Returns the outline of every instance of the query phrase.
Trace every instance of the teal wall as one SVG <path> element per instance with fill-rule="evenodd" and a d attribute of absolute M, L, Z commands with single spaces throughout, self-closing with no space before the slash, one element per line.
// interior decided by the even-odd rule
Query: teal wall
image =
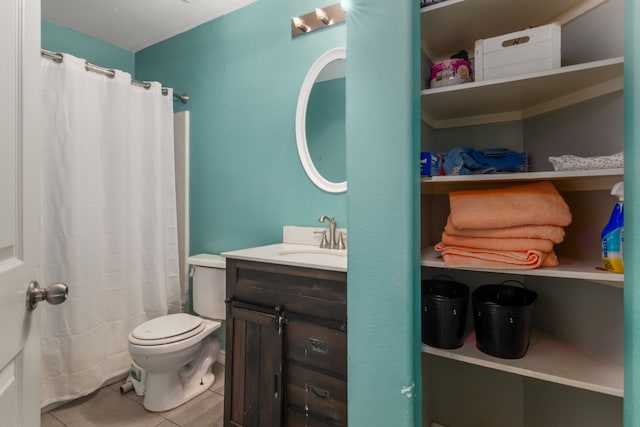
<path fill-rule="evenodd" d="M 347 57 L 347 148 L 349 248 L 348 288 L 349 426 L 419 426 L 421 418 L 420 348 L 419 225 L 419 88 L 418 0 L 352 0 L 348 14 Z"/>
<path fill-rule="evenodd" d="M 128 72 L 133 75 L 135 71 L 135 54 L 129 51 L 86 35 L 66 27 L 41 19 L 41 48 L 51 51 L 68 53 L 77 57 L 86 59 L 90 63 L 104 67 L 122 70 Z"/>
<path fill-rule="evenodd" d="M 640 426 L 640 311 L 636 308 L 640 306 L 640 292 L 637 285 L 640 279 L 640 271 L 639 264 L 635 262 L 640 254 L 640 247 L 633 236 L 640 235 L 640 198 L 634 198 L 640 188 L 640 166 L 638 162 L 640 150 L 636 141 L 640 140 L 640 65 L 637 61 L 640 57 L 640 27 L 636 24 L 640 18 L 640 9 L 637 1 L 627 0 L 625 4 L 625 62 L 624 85 L 625 159 L 625 193 L 628 195 L 625 200 L 625 272 L 624 305 L 625 328 L 624 329 L 625 355 L 624 426 Z"/>
<path fill-rule="evenodd" d="M 331 3 L 306 0 L 262 0 L 138 52 L 136 56 L 136 79 L 157 80 L 179 92 L 188 92 L 191 98 L 186 106 L 176 103 L 176 109 L 186 108 L 191 111 L 190 198 L 191 253 L 207 252 L 211 253 L 281 242 L 283 225 L 319 225 L 317 219 L 324 214 L 335 216 L 338 226 L 346 226 L 346 194 L 327 194 L 314 186 L 306 176 L 297 156 L 295 136 L 295 115 L 298 93 L 308 69 L 323 52 L 346 44 L 346 25 L 342 24 L 293 39 L 291 35 L 290 18 Z"/>

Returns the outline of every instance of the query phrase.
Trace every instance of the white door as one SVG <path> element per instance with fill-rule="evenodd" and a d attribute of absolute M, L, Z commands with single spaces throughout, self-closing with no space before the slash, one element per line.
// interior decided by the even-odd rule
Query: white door
<path fill-rule="evenodd" d="M 0 371 L 0 425 L 11 427 L 18 426 L 31 427 L 40 425 L 39 375 L 40 371 L 39 322 L 38 310 L 29 312 L 26 307 L 26 292 L 28 283 L 34 279 L 39 242 L 39 172 L 38 153 L 40 137 L 39 107 L 40 53 L 40 0 L 11 0 L 2 2 L 0 9 L 0 253 Z"/>

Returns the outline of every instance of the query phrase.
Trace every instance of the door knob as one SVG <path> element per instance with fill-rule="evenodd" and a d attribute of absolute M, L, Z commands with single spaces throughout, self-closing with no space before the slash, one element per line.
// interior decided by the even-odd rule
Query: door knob
<path fill-rule="evenodd" d="M 40 287 L 37 281 L 31 281 L 27 289 L 26 300 L 27 310 L 31 311 L 36 308 L 38 303 L 45 300 L 51 304 L 57 305 L 65 301 L 68 295 L 68 286 L 63 283 L 53 283 L 44 289 Z"/>

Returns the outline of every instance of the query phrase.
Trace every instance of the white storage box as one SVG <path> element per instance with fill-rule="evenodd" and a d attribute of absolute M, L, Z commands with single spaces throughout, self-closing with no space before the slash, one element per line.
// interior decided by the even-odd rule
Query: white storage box
<path fill-rule="evenodd" d="M 561 67 L 561 28 L 559 24 L 553 23 L 491 38 L 476 40 L 475 45 L 475 72 L 474 76 L 476 81 L 488 80 L 503 77 L 542 71 Z"/>

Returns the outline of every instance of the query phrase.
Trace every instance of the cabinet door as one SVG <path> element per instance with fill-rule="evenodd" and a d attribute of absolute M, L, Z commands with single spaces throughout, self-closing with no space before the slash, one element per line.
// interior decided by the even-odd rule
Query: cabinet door
<path fill-rule="evenodd" d="M 227 307 L 227 341 L 225 397 L 225 426 L 266 427 L 282 426 L 282 317 L 276 309 L 269 313 L 262 310 L 255 310 L 245 307 L 239 307 L 230 302 Z"/>

